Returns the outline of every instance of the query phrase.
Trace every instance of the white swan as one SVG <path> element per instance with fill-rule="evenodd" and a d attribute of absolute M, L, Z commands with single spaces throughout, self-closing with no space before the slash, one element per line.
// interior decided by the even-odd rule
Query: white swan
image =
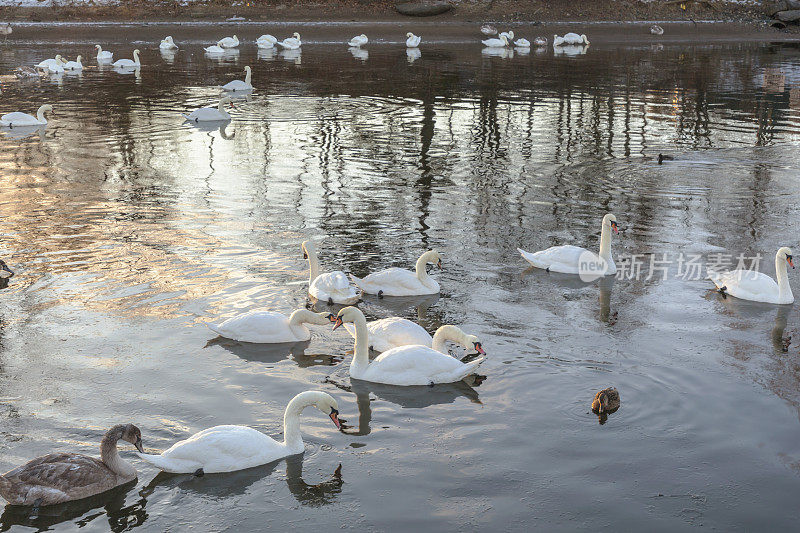
<path fill-rule="evenodd" d="M 494 38 L 481 41 L 486 47 L 493 48 L 498 48 L 507 46 L 510 43 L 505 35 L 502 35 L 498 38 Z"/>
<path fill-rule="evenodd" d="M 355 327 L 355 347 L 350 369 L 350 377 L 373 382 L 405 386 L 458 382 L 476 371 L 485 358 L 484 356 L 466 364 L 450 356 L 423 345 L 410 345 L 393 348 L 382 353 L 371 362 L 369 360 L 369 333 L 365 317 L 361 311 L 354 307 L 347 307 L 339 311 L 337 320 L 333 327 L 334 331 L 345 322 L 353 322 Z"/>
<path fill-rule="evenodd" d="M 432 250 L 422 254 L 416 263 L 415 272 L 404 269 L 394 267 L 370 274 L 362 279 L 351 275 L 353 282 L 367 294 L 376 294 L 380 296 L 405 296 L 435 294 L 440 291 L 440 286 L 432 277 L 427 274 L 426 267 L 428 263 L 434 264 L 442 269 L 441 255 L 436 251 Z"/>
<path fill-rule="evenodd" d="M 161 41 L 159 46 L 160 50 L 175 50 L 179 48 L 174 42 L 172 36 L 167 36 Z"/>
<path fill-rule="evenodd" d="M 82 59 L 82 55 L 78 55 L 75 61 L 69 61 L 63 65 L 63 69 L 69 71 L 83 71 Z"/>
<path fill-rule="evenodd" d="M 535 38 L 533 42 L 535 46 L 540 47 L 546 47 L 548 43 L 548 42 L 547 38 L 540 36 L 539 36 Z"/>
<path fill-rule="evenodd" d="M 302 453 L 304 446 L 299 427 L 299 416 L 306 407 L 313 406 L 331 418 L 337 428 L 342 428 L 338 418 L 338 405 L 335 399 L 327 393 L 319 391 L 306 391 L 295 396 L 287 405 L 284 416 L 284 441 L 281 443 L 254 429 L 246 426 L 228 425 L 217 426 L 198 432 L 187 439 L 178 442 L 159 455 L 138 453 L 140 458 L 164 471 L 175 473 L 219 473 L 236 471 L 269 463 L 287 456 Z"/>
<path fill-rule="evenodd" d="M 248 91 L 253 89 L 253 86 L 251 84 L 251 66 L 245 66 L 244 69 L 246 73 L 245 81 L 239 80 L 234 80 L 228 83 L 221 87 L 222 90 L 231 92 L 242 91 Z"/>
<path fill-rule="evenodd" d="M 139 50 L 135 49 L 133 52 L 133 60 L 125 58 L 116 61 L 111 65 L 115 68 L 138 68 L 142 66 L 139 59 Z"/>
<path fill-rule="evenodd" d="M 577 274 L 581 273 L 579 266 L 581 260 L 586 258 L 581 256 L 589 251 L 584 248 L 571 245 L 561 245 L 532 253 L 516 248 L 526 261 L 535 267 L 545 269 L 549 271 L 570 274 Z M 610 252 L 611 237 L 610 232 L 618 233 L 616 217 L 610 213 L 603 216 L 600 245 L 598 255 L 605 263 L 605 275 L 612 275 L 616 273 L 616 267 Z"/>
<path fill-rule="evenodd" d="M 262 48 L 266 49 L 269 48 L 273 48 L 277 42 L 277 38 L 269 34 L 264 34 L 259 37 L 256 42 L 258 48 Z"/>
<path fill-rule="evenodd" d="M 102 50 L 102 46 L 98 44 L 94 46 L 97 50 L 96 58 L 98 63 L 109 63 L 113 61 L 113 53 L 111 52 Z"/>
<path fill-rule="evenodd" d="M 480 29 L 481 33 L 487 36 L 497 35 L 497 29 L 493 26 L 489 24 L 483 24 Z"/>
<path fill-rule="evenodd" d="M 408 32 L 406 35 L 407 38 L 406 43 L 407 48 L 415 48 L 419 46 L 421 41 L 421 37 L 415 35 L 411 32 Z"/>
<path fill-rule="evenodd" d="M 561 37 L 557 35 L 554 35 L 553 40 L 553 46 L 556 47 L 565 45 L 586 44 L 590 44 L 585 34 L 578 35 L 578 34 L 570 32 Z"/>
<path fill-rule="evenodd" d="M 649 30 L 651 34 L 656 35 L 663 35 L 664 31 L 664 30 L 661 26 L 657 25 L 653 24 L 655 25 L 650 26 Z"/>
<path fill-rule="evenodd" d="M 299 49 L 302 45 L 300 38 L 299 32 L 294 32 L 292 37 L 287 38 L 282 41 L 278 41 L 277 44 L 286 49 L 293 50 Z"/>
<path fill-rule="evenodd" d="M 49 103 L 44 105 L 40 106 L 35 117 L 29 114 L 18 112 L 13 112 L 0 116 L 0 126 L 9 128 L 27 126 L 33 126 L 46 125 L 47 121 L 44 116 L 44 112 L 51 112 L 53 108 Z"/>
<path fill-rule="evenodd" d="M 337 304 L 350 305 L 358 302 L 360 295 L 356 288 L 350 285 L 346 275 L 340 271 L 319 273 L 319 262 L 314 243 L 305 240 L 301 245 L 304 252 L 304 258 L 308 260 L 310 273 L 308 294 L 313 298 L 331 304 Z"/>
<path fill-rule="evenodd" d="M 61 73 L 65 71 L 63 67 L 65 63 L 63 60 L 61 55 L 56 55 L 55 58 L 47 59 L 40 62 L 35 66 L 40 68 L 45 69 L 49 72 L 54 73 Z"/>
<path fill-rule="evenodd" d="M 503 38 L 501 37 L 505 37 L 509 44 L 506 45 L 508 45 L 512 42 L 514 38 L 514 34 L 513 30 L 510 30 L 506 32 L 501 32 L 498 37 Z"/>
<path fill-rule="evenodd" d="M 224 48 L 234 48 L 238 47 L 240 43 L 237 36 L 233 35 L 232 37 L 226 37 L 221 39 L 217 42 L 217 46 Z"/>
<path fill-rule="evenodd" d="M 740 299 L 775 304 L 790 304 L 794 302 L 793 294 L 788 281 L 787 270 L 787 263 L 794 268 L 791 248 L 783 247 L 777 251 L 775 258 L 775 266 L 777 282 L 767 275 L 757 271 L 738 269 L 724 273 L 710 272 L 708 278 L 712 280 L 721 293 L 730 295 Z"/>
<path fill-rule="evenodd" d="M 379 352 L 383 352 L 397 347 L 409 345 L 419 345 L 430 347 L 442 353 L 447 354 L 446 341 L 451 340 L 468 349 L 472 348 L 485 355 L 481 343 L 476 336 L 466 334 L 458 327 L 451 325 L 444 325 L 438 328 L 433 337 L 423 328 L 414 322 L 409 320 L 397 317 L 391 317 L 372 321 L 367 323 L 369 338 L 368 344 L 370 349 Z M 355 325 L 345 322 L 344 326 L 348 333 L 355 338 Z"/>
<path fill-rule="evenodd" d="M 215 54 L 223 54 L 225 53 L 225 49 L 217 45 L 211 45 L 213 46 L 205 47 L 204 49 L 206 53 L 214 55 Z"/>
<path fill-rule="evenodd" d="M 231 97 L 222 97 L 216 107 L 212 106 L 205 107 L 195 110 L 188 115 L 183 115 L 187 120 L 192 122 L 213 121 L 221 121 L 230 120 L 231 116 L 224 110 L 224 105 L 232 102 Z"/>
<path fill-rule="evenodd" d="M 264 310 L 253 310 L 228 319 L 219 324 L 206 323 L 209 329 L 224 337 L 242 342 L 259 343 L 267 344 L 272 343 L 283 343 L 305 341 L 311 339 L 311 332 L 304 324 L 308 323 L 322 325 L 330 323 L 334 316 L 329 313 L 317 313 L 304 309 L 297 309 L 288 317 L 281 313 Z"/>
<path fill-rule="evenodd" d="M 516 47 L 525 48 L 529 48 L 531 45 L 530 41 L 524 38 L 520 38 L 513 42 Z"/>
<path fill-rule="evenodd" d="M 359 35 L 352 38 L 347 42 L 350 47 L 359 47 L 368 44 L 368 38 L 364 33 Z"/>

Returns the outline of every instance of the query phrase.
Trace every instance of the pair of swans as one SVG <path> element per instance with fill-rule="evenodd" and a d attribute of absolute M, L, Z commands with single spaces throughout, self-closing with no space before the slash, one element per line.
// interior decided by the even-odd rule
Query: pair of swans
<path fill-rule="evenodd" d="M 111 63 L 113 60 L 113 53 L 108 51 L 104 51 L 98 43 L 95 47 L 97 51 L 96 58 L 98 63 Z"/>
<path fill-rule="evenodd" d="M 194 122 L 213 122 L 226 121 L 231 119 L 230 115 L 224 108 L 225 105 L 230 103 L 232 106 L 232 98 L 228 97 L 222 97 L 217 106 L 210 106 L 201 108 L 193 111 L 188 115 L 183 115 L 187 121 Z"/>
<path fill-rule="evenodd" d="M 112 67 L 119 69 L 140 68 L 141 64 L 139 58 L 140 51 L 136 48 L 133 52 L 133 60 L 127 58 L 116 60 L 118 61 L 113 62 Z"/>
<path fill-rule="evenodd" d="M 367 44 L 368 42 L 368 38 L 364 33 L 359 35 L 352 38 L 347 42 L 348 46 L 357 48 Z"/>
<path fill-rule="evenodd" d="M 46 125 L 47 121 L 45 117 L 45 112 L 52 112 L 53 108 L 51 104 L 43 104 L 37 111 L 36 116 L 20 112 L 13 112 L 0 116 L 0 126 L 9 128 L 31 126 L 37 126 Z"/>
<path fill-rule="evenodd" d="M 159 49 L 169 51 L 178 49 L 178 46 L 174 42 L 172 36 L 168 36 L 161 40 L 159 45 Z"/>
<path fill-rule="evenodd" d="M 553 36 L 553 46 L 556 47 L 568 45 L 573 45 L 590 44 L 586 35 L 584 34 L 579 35 L 575 33 L 571 32 L 564 35 L 563 37 L 556 35 Z"/>
<path fill-rule="evenodd" d="M 244 70 L 246 74 L 244 81 L 240 80 L 234 80 L 220 87 L 222 90 L 228 92 L 233 92 L 250 91 L 254 88 L 251 83 L 251 66 L 245 66 Z"/>

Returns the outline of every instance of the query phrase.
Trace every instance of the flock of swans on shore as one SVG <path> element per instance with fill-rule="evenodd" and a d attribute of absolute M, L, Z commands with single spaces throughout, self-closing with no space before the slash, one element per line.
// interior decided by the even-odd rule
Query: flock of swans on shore
<path fill-rule="evenodd" d="M 313 302 L 344 305 L 336 314 L 299 309 L 288 315 L 259 308 L 216 323 L 205 324 L 218 335 L 242 342 L 259 343 L 285 343 L 309 340 L 312 334 L 306 325 L 333 325 L 333 331 L 343 326 L 354 339 L 354 352 L 349 368 L 350 378 L 401 387 L 457 382 L 475 373 L 487 356 L 479 339 L 454 325 L 442 325 L 432 336 L 419 325 L 407 319 L 392 317 L 369 322 L 356 306 L 363 293 L 384 297 L 439 294 L 440 285 L 427 271 L 428 264 L 442 269 L 442 256 L 435 250 L 426 251 L 417 259 L 414 271 L 394 267 L 378 271 L 361 278 L 338 271 L 321 272 L 316 246 L 310 240 L 300 245 L 309 265 L 308 295 Z M 330 418 L 337 428 L 341 429 L 337 400 L 323 391 L 307 391 L 294 396 L 285 409 L 283 443 L 247 426 L 223 425 L 206 429 L 178 442 L 160 454 L 145 454 L 140 430 L 132 424 L 113 426 L 102 439 L 100 459 L 73 453 L 55 453 L 43 456 L 0 476 L 0 495 L 12 504 L 37 506 L 59 503 L 95 495 L 135 479 L 137 470 L 118 455 L 117 444 L 122 440 L 134 445 L 141 459 L 167 472 L 197 474 L 230 472 L 268 463 L 305 450 L 298 422 L 304 408 L 313 406 Z M 787 264 L 794 268 L 791 249 L 781 246 L 775 257 L 776 279 L 756 271 L 739 269 L 720 274 L 711 272 L 709 277 L 723 295 L 773 304 L 789 304 L 794 300 L 787 276 Z M 531 253 L 518 249 L 523 259 L 535 267 L 553 272 L 579 275 L 588 250 L 570 245 L 562 245 Z M 603 260 L 606 268 L 602 275 L 614 275 L 616 269 L 611 252 L 612 233 L 618 233 L 617 218 L 609 212 L 602 219 L 599 252 L 594 256 Z M 592 403 L 592 410 L 599 414 L 612 413 L 620 407 L 620 394 L 614 387 L 597 392 Z M 448 352 L 446 342 L 452 342 L 477 353 L 460 360 Z M 0 260 L 0 276 L 7 281 L 14 273 Z M 370 351 L 381 353 L 370 361 Z"/>

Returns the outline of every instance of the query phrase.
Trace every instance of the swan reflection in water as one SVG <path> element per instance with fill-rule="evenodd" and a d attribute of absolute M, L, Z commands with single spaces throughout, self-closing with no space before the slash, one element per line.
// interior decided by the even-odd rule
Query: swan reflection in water
<path fill-rule="evenodd" d="M 407 48 L 406 51 L 407 56 L 407 60 L 409 64 L 413 64 L 415 61 L 421 57 L 421 51 L 417 48 Z"/>
<path fill-rule="evenodd" d="M 7 531 L 14 526 L 22 526 L 36 528 L 41 531 L 48 530 L 57 524 L 73 521 L 80 528 L 103 516 L 107 519 L 110 531 L 117 532 L 125 531 L 143 525 L 148 517 L 146 510 L 147 500 L 143 491 L 139 493 L 141 498 L 130 505 L 126 505 L 126 497 L 137 484 L 137 480 L 133 480 L 111 490 L 91 497 L 35 509 L 30 506 L 17 506 L 7 505 L 0 517 L 0 531 Z M 92 511 L 101 509 L 105 512 L 97 511 L 87 515 Z"/>
<path fill-rule="evenodd" d="M 233 472 L 196 476 L 192 474 L 175 474 L 159 472 L 151 482 L 139 492 L 147 497 L 160 488 L 176 488 L 216 499 L 242 495 L 253 485 L 274 473 L 281 462 L 286 461 L 286 481 L 289 491 L 300 504 L 317 507 L 333 503 L 341 490 L 343 484 L 341 463 L 335 470 L 328 480 L 315 484 L 308 484 L 303 477 L 303 454 L 297 454 L 260 466 Z"/>
<path fill-rule="evenodd" d="M 281 343 L 265 344 L 241 342 L 219 336 L 208 341 L 204 347 L 217 345 L 232 353 L 244 361 L 266 363 L 276 363 L 289 358 L 293 359 L 300 368 L 306 368 L 314 366 L 333 366 L 338 364 L 342 361 L 342 357 L 328 354 L 306 354 L 305 351 L 310 344 L 311 340 L 292 343 Z"/>
<path fill-rule="evenodd" d="M 436 294 L 409 296 L 402 296 L 384 297 L 380 298 L 376 295 L 363 294 L 362 301 L 368 305 L 382 308 L 390 312 L 385 316 L 395 316 L 404 317 L 409 309 L 416 309 L 417 322 L 421 322 L 425 321 L 428 315 L 428 310 L 438 302 L 440 296 L 437 292 Z"/>
<path fill-rule="evenodd" d="M 615 276 L 605 276 L 593 281 L 584 281 L 577 275 L 550 272 L 531 266 L 522 272 L 521 277 L 529 276 L 543 278 L 559 287 L 567 289 L 581 289 L 596 284 L 598 289 L 599 317 L 600 321 L 609 325 L 613 325 L 617 322 L 618 311 L 611 312 L 611 298 L 612 290 L 616 280 Z"/>
<path fill-rule="evenodd" d="M 257 52 L 257 59 L 267 61 L 274 61 L 278 51 L 274 48 L 259 48 Z"/>
<path fill-rule="evenodd" d="M 576 45 L 565 45 L 554 48 L 554 56 L 560 56 L 573 57 L 586 54 L 589 48 L 589 44 L 584 44 L 580 45 L 574 44 Z"/>
<path fill-rule="evenodd" d="M 776 353 L 782 354 L 787 352 L 791 343 L 791 336 L 784 337 L 788 318 L 794 304 L 778 305 L 744 300 L 728 296 L 724 296 L 714 289 L 710 289 L 707 294 L 709 298 L 717 300 L 723 307 L 723 314 L 745 320 L 748 324 L 757 324 L 764 323 L 766 318 L 774 316 L 774 322 L 769 334 L 771 343 Z"/>
<path fill-rule="evenodd" d="M 8 138 L 16 140 L 20 140 L 31 136 L 38 135 L 41 141 L 45 140 L 45 131 L 47 127 L 47 123 L 42 125 L 20 126 L 12 128 L 2 128 L 0 131 Z"/>

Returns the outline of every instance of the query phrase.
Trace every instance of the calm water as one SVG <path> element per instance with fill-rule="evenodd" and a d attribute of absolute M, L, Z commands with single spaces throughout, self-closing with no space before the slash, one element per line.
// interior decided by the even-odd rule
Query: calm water
<path fill-rule="evenodd" d="M 710 282 L 682 277 L 675 261 L 664 275 L 588 283 L 528 269 L 515 250 L 569 243 L 595 248 L 602 214 L 614 211 L 623 230 L 611 247 L 617 256 L 764 255 L 761 270 L 774 275 L 773 254 L 782 244 L 800 248 L 796 232 L 800 133 L 800 46 L 772 44 L 594 46 L 576 57 L 537 54 L 489 57 L 476 45 L 443 42 L 424 46 L 414 59 L 399 45 L 372 44 L 362 60 L 340 45 L 311 42 L 297 55 L 258 55 L 252 45 L 220 61 L 205 58 L 198 39 L 166 58 L 151 44 L 122 36 L 103 44 L 123 58 L 138 46 L 145 66 L 137 76 L 92 68 L 77 76 L 4 86 L 0 111 L 32 110 L 49 101 L 57 110 L 48 127 L 29 136 L 0 133 L 0 255 L 18 272 L 0 298 L 0 472 L 55 449 L 95 454 L 102 432 L 115 423 L 136 422 L 153 452 L 216 423 L 246 424 L 280 436 L 284 405 L 297 392 L 318 388 L 334 394 L 348 427 L 340 434 L 324 416 L 309 410 L 303 420 L 306 454 L 257 469 L 203 478 L 160 475 L 125 448 L 123 453 L 139 470 L 138 482 L 90 505 L 27 516 L 6 508 L 0 529 L 29 530 L 16 524 L 60 530 L 237 531 L 273 528 L 385 530 L 575 530 L 791 529 L 800 517 L 800 358 L 796 342 L 783 352 L 783 337 L 800 338 L 795 310 L 726 300 L 707 292 Z M 278 350 L 217 339 L 202 323 L 261 306 L 285 312 L 306 305 L 307 268 L 299 244 L 305 238 L 319 239 L 322 264 L 362 275 L 387 265 L 411 266 L 422 251 L 436 247 L 445 256 L 441 298 L 395 301 L 368 298 L 360 306 L 370 318 L 398 315 L 417 320 L 429 330 L 450 322 L 480 336 L 489 355 L 481 384 L 403 388 L 349 382 L 351 338 L 317 326 L 310 344 Z M 178 113 L 217 102 L 215 86 L 243 76 L 243 65 L 252 65 L 255 92 L 232 110 L 233 122 L 224 129 L 186 126 Z M 0 72 L 54 54 L 94 56 L 89 37 L 56 44 L 43 37 L 0 49 Z M 623 407 L 601 426 L 588 407 L 595 391 L 613 384 L 620 390 Z M 660 151 L 675 158 L 660 166 L 653 160 Z"/>

